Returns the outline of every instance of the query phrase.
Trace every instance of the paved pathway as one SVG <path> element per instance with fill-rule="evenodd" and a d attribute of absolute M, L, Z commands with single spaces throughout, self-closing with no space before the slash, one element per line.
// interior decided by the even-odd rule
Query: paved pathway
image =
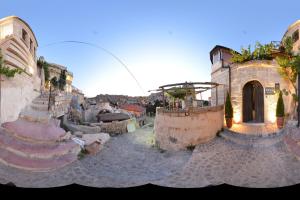
<path fill-rule="evenodd" d="M 80 160 L 66 167 L 53 172 L 45 173 L 30 173 L 0 165 L 0 183 L 12 182 L 20 187 L 53 187 L 66 185 L 74 183 L 88 186 L 99 187 L 129 187 L 151 183 L 164 186 L 173 187 L 203 187 L 209 185 L 216 185 L 224 183 L 237 186 L 250 187 L 278 187 L 292 185 L 300 182 L 300 161 L 292 154 L 287 149 L 285 145 L 279 137 L 283 135 L 274 136 L 260 141 L 258 145 L 246 145 L 227 138 L 218 137 L 208 143 L 197 146 L 193 152 L 189 151 L 172 152 L 161 152 L 159 149 L 152 147 L 153 134 L 150 127 L 140 130 L 135 133 L 129 133 L 112 138 L 96 156 L 87 156 Z M 253 139 L 253 143 L 258 142 Z"/>
<path fill-rule="evenodd" d="M 275 133 L 279 131 L 277 127 L 276 123 L 271 124 L 257 123 L 242 123 L 240 124 L 233 124 L 233 125 L 230 129 L 231 131 L 236 132 L 243 134 L 250 135 L 265 135 Z"/>

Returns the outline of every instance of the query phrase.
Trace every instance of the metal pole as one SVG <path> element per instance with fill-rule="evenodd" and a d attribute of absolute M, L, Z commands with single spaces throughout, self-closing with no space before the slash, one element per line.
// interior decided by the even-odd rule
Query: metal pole
<path fill-rule="evenodd" d="M 50 110 L 50 106 L 51 96 L 51 82 L 50 84 L 50 89 L 48 103 L 48 112 Z"/>

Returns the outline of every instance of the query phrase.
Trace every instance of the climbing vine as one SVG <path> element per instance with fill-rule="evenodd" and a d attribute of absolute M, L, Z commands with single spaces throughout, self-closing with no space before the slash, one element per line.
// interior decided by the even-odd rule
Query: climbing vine
<path fill-rule="evenodd" d="M 19 68 L 11 69 L 10 68 L 5 66 L 3 59 L 2 53 L 1 52 L 1 48 L 0 50 L 0 74 L 2 74 L 9 78 L 11 78 L 15 76 L 15 74 L 21 74 L 21 73 L 25 71 Z"/>
<path fill-rule="evenodd" d="M 64 90 L 64 88 L 66 84 L 66 70 L 63 70 L 60 75 L 59 82 L 58 80 L 59 84 L 59 88 L 60 90 Z"/>
<path fill-rule="evenodd" d="M 277 63 L 280 67 L 278 69 L 278 73 L 293 86 L 294 92 L 286 89 L 282 89 L 282 93 L 286 95 L 292 95 L 295 108 L 298 101 L 298 96 L 296 83 L 297 79 L 298 73 L 300 73 L 300 55 L 293 52 L 293 42 L 292 37 L 289 36 L 284 39 L 279 47 L 277 47 L 272 43 L 267 44 L 263 45 L 258 42 L 256 44 L 255 49 L 252 53 L 250 45 L 247 49 L 243 48 L 241 50 L 241 54 L 234 51 L 231 52 L 233 56 L 231 59 L 231 63 L 243 63 L 252 60 L 271 60 L 275 59 Z"/>
<path fill-rule="evenodd" d="M 48 82 L 50 77 L 49 70 L 49 62 L 48 64 L 45 60 L 44 62 L 44 59 L 41 57 L 40 56 L 37 62 L 37 65 L 43 68 L 44 69 L 44 73 L 45 81 Z"/>

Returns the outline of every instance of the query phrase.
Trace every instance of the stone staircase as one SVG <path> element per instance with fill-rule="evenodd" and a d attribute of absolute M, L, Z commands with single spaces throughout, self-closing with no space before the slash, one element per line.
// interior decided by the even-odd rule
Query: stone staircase
<path fill-rule="evenodd" d="M 37 98 L 21 112 L 19 119 L 13 122 L 3 123 L 0 129 L 0 162 L 12 167 L 35 172 L 42 172 L 55 170 L 65 166 L 77 160 L 77 156 L 81 149 L 79 145 L 72 141 L 70 137 L 63 129 L 59 127 L 59 121 L 50 117 L 52 116 L 48 111 L 48 100 L 46 95 L 42 95 Z"/>
<path fill-rule="evenodd" d="M 223 132 L 220 133 L 220 136 L 226 140 L 239 145 L 250 147 L 268 147 L 273 145 L 281 141 L 284 136 L 285 132 L 284 130 L 281 130 L 275 133 L 266 135 L 251 135 L 241 134 L 230 130 L 225 128 Z"/>
<path fill-rule="evenodd" d="M 287 133 L 283 140 L 289 151 L 296 156 L 297 159 L 300 159 L 300 129 L 296 127 L 291 127 L 287 128 Z"/>
<path fill-rule="evenodd" d="M 20 118 L 28 121 L 35 122 L 42 122 L 46 123 L 47 122 L 51 119 L 52 115 L 51 112 L 48 111 L 49 93 L 44 93 L 32 101 L 32 103 L 25 108 L 20 114 Z"/>

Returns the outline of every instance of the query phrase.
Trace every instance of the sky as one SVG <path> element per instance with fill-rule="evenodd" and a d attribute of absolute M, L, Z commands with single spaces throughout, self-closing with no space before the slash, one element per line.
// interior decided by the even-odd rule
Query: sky
<path fill-rule="evenodd" d="M 92 97 L 98 94 L 120 94 L 134 96 L 149 95 L 149 90 L 157 89 L 160 85 L 183 82 L 199 82 L 210 81 L 211 65 L 209 54 L 210 50 L 216 45 L 222 45 L 239 51 L 242 46 L 254 45 L 256 41 L 267 43 L 271 41 L 280 41 L 288 26 L 300 18 L 299 8 L 300 0 L 288 0 L 282 1 L 272 0 L 212 0 L 95 0 L 0 0 L 0 18 L 11 15 L 15 15 L 26 21 L 34 31 L 39 44 L 37 55 L 42 56 L 48 61 L 66 66 L 74 75 L 73 85 L 82 90 L 87 97 Z M 142 88 L 140 88 L 134 79 L 122 64 L 107 51 L 111 53 L 124 63 L 140 84 Z M 102 48 L 76 43 L 58 43 L 69 40 L 91 43 Z"/>

